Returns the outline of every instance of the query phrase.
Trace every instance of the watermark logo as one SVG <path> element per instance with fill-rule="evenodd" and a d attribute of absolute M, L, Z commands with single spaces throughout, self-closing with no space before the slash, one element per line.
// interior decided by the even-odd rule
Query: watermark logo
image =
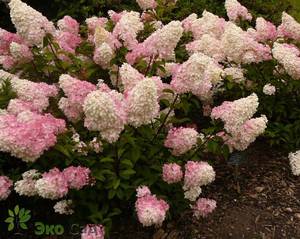
<path fill-rule="evenodd" d="M 28 227 L 26 223 L 30 220 L 31 216 L 31 211 L 23 208 L 20 208 L 19 205 L 16 205 L 13 210 L 9 209 L 8 208 L 8 213 L 9 217 L 4 221 L 8 224 L 8 231 L 12 231 L 15 227 L 20 228 L 27 231 Z"/>

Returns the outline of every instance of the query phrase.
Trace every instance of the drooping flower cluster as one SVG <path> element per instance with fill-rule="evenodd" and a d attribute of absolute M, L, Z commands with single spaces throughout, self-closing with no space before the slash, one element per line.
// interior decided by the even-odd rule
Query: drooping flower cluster
<path fill-rule="evenodd" d="M 226 144 L 232 149 L 233 148 L 237 150 L 245 150 L 259 135 L 263 133 L 266 128 L 267 118 L 263 115 L 258 118 L 251 118 L 255 113 L 259 104 L 258 102 L 258 98 L 256 94 L 253 94 L 249 96 L 232 102 L 225 101 L 221 106 L 215 107 L 212 110 L 211 117 L 214 119 L 221 119 L 224 123 L 224 128 L 228 134 L 222 133 L 219 135 L 224 139 Z"/>
<path fill-rule="evenodd" d="M 164 143 L 165 147 L 169 148 L 172 150 L 172 154 L 176 156 L 182 155 L 190 150 L 195 146 L 197 145 L 197 140 L 199 136 L 198 132 L 195 129 L 191 128 L 187 128 L 182 127 L 178 128 L 173 128 L 169 130 L 167 137 Z"/>
<path fill-rule="evenodd" d="M 209 214 L 213 212 L 216 207 L 216 201 L 214 200 L 203 198 L 199 198 L 196 202 L 192 207 L 194 214 L 194 216 L 198 219 L 201 217 L 205 217 Z"/>
<path fill-rule="evenodd" d="M 197 162 L 193 161 L 188 161 L 185 166 L 184 183 L 183 189 L 185 190 L 185 198 L 189 199 L 190 201 L 194 201 L 197 199 L 201 192 L 201 187 L 207 185 L 211 183 L 215 180 L 215 172 L 213 168 L 206 162 L 201 161 Z"/>
<path fill-rule="evenodd" d="M 90 183 L 90 174 L 91 172 L 89 168 L 87 168 L 79 166 L 77 167 L 71 166 L 63 170 L 64 177 L 68 184 L 68 187 L 72 189 L 76 189 L 79 190 Z"/>
<path fill-rule="evenodd" d="M 73 204 L 72 200 L 62 200 L 58 202 L 54 205 L 54 208 L 53 206 L 55 212 L 61 214 L 70 215 L 74 213 L 74 210 L 72 208 L 72 204 Z"/>
<path fill-rule="evenodd" d="M 181 169 L 181 166 L 175 163 L 171 163 L 167 164 L 164 164 L 163 167 L 163 180 L 169 184 L 176 183 L 181 181 L 183 176 L 183 173 Z"/>
<path fill-rule="evenodd" d="M 0 201 L 3 200 L 7 199 L 7 198 L 11 192 L 11 188 L 13 184 L 13 183 L 8 177 L 4 176 L 0 176 Z"/>
<path fill-rule="evenodd" d="M 137 190 L 137 200 L 135 204 L 135 206 L 139 222 L 144 226 L 150 226 L 155 225 L 159 226 L 162 225 L 163 221 L 165 220 L 166 214 L 169 209 L 169 205 L 163 200 L 161 199 L 157 199 L 156 195 L 152 195 L 149 189 L 147 190 L 143 187 L 139 187 Z M 139 191 L 141 190 L 142 192 Z"/>
<path fill-rule="evenodd" d="M 282 36 L 300 41 L 300 24 L 291 16 L 285 12 L 283 12 L 282 15 L 282 23 L 278 28 L 278 33 L 281 37 Z"/>
<path fill-rule="evenodd" d="M 292 151 L 288 156 L 291 168 L 293 175 L 298 176 L 300 176 L 300 152 L 299 150 L 297 151 L 292 153 Z"/>
<path fill-rule="evenodd" d="M 104 225 L 98 224 L 89 224 L 82 230 L 81 239 L 104 239 L 105 237 L 105 230 L 103 226 Z"/>

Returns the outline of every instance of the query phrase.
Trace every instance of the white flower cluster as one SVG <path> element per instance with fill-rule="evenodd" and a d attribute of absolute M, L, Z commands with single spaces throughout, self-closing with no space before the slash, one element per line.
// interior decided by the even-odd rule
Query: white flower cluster
<path fill-rule="evenodd" d="M 276 91 L 276 90 L 275 86 L 274 86 L 269 83 L 267 84 L 263 87 L 263 93 L 266 95 L 274 95 Z"/>
<path fill-rule="evenodd" d="M 71 200 L 62 200 L 58 202 L 54 205 L 54 208 L 53 206 L 55 212 L 61 214 L 70 215 L 74 213 L 74 210 L 72 208 L 73 201 Z"/>
<path fill-rule="evenodd" d="M 14 189 L 19 195 L 24 196 L 33 196 L 37 195 L 37 191 L 35 187 L 35 184 L 37 180 L 41 175 L 37 170 L 33 169 L 25 172 L 22 174 L 22 179 L 18 181 L 15 182 Z"/>
<path fill-rule="evenodd" d="M 146 78 L 141 81 L 130 91 L 128 96 L 126 99 L 127 105 L 128 119 L 128 123 L 136 127 L 140 126 L 144 124 L 148 124 L 158 115 L 159 109 L 157 87 L 154 80 L 150 78 Z"/>
<path fill-rule="evenodd" d="M 39 45 L 42 43 L 43 39 L 47 33 L 54 34 L 55 30 L 54 24 L 51 22 L 39 12 L 35 10 L 20 0 L 11 0 L 9 4 L 10 9 L 10 13 L 11 19 L 13 23 L 17 30 L 17 33 L 24 38 L 29 45 Z"/>
<path fill-rule="evenodd" d="M 300 176 L 300 150 L 297 151 L 292 153 L 292 152 L 290 153 L 288 157 L 289 159 L 291 168 L 293 175 L 298 176 Z"/>
<path fill-rule="evenodd" d="M 144 76 L 140 73 L 137 70 L 127 63 L 123 63 L 123 64 L 119 70 L 119 72 L 120 78 L 124 88 L 125 92 L 128 90 L 130 90 L 140 81 L 144 79 Z"/>

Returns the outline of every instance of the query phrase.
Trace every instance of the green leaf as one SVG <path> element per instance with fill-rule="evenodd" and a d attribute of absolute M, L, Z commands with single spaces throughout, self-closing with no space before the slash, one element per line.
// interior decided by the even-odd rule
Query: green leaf
<path fill-rule="evenodd" d="M 19 205 L 16 205 L 14 209 L 15 215 L 18 215 L 19 213 Z"/>
<path fill-rule="evenodd" d="M 24 223 L 20 223 L 20 227 L 25 230 L 29 229 L 28 228 L 26 224 Z"/>
<path fill-rule="evenodd" d="M 4 221 L 7 223 L 13 223 L 14 222 L 14 218 L 13 217 L 9 217 Z"/>
<path fill-rule="evenodd" d="M 114 162 L 114 159 L 109 157 L 105 157 L 100 160 L 101 163 Z"/>
<path fill-rule="evenodd" d="M 26 221 L 30 220 L 31 216 L 30 214 L 28 214 L 24 215 L 21 219 L 20 217 L 20 222 L 28 222 Z"/>
<path fill-rule="evenodd" d="M 11 222 L 8 226 L 8 231 L 12 231 L 14 228 L 14 224 L 12 223 Z"/>
<path fill-rule="evenodd" d="M 121 165 L 123 165 L 128 166 L 132 168 L 133 167 L 133 163 L 129 160 L 127 159 L 123 159 L 125 160 L 121 160 Z"/>
<path fill-rule="evenodd" d="M 108 199 L 113 199 L 116 194 L 116 191 L 114 190 L 110 190 L 108 194 Z"/>
<path fill-rule="evenodd" d="M 24 216 L 25 211 L 24 207 L 23 209 L 22 207 L 19 212 L 19 218 L 22 218 L 23 214 Z"/>
<path fill-rule="evenodd" d="M 120 183 L 120 179 L 116 179 L 113 184 L 113 188 L 116 189 L 119 187 Z"/>
<path fill-rule="evenodd" d="M 8 212 L 9 216 L 14 217 L 14 215 L 13 211 L 9 209 Z"/>

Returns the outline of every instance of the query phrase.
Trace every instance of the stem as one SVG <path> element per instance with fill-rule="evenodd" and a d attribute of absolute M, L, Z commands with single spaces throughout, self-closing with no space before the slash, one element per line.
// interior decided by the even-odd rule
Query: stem
<path fill-rule="evenodd" d="M 177 93 L 176 96 L 173 101 L 168 112 L 164 118 L 162 123 L 157 132 L 151 141 L 152 142 L 156 139 L 158 135 L 163 128 L 166 122 L 168 117 L 173 109 L 174 106 L 179 96 Z"/>
<path fill-rule="evenodd" d="M 52 45 L 51 39 L 49 37 L 48 41 L 49 39 L 49 45 L 52 52 L 56 59 L 57 64 L 58 62 L 59 68 L 60 68 L 62 73 L 64 72 L 64 69 L 61 64 L 60 60 L 56 54 Z"/>
<path fill-rule="evenodd" d="M 146 76 L 148 73 L 150 69 L 152 62 L 154 58 L 154 56 L 151 56 L 146 70 L 144 74 Z"/>

